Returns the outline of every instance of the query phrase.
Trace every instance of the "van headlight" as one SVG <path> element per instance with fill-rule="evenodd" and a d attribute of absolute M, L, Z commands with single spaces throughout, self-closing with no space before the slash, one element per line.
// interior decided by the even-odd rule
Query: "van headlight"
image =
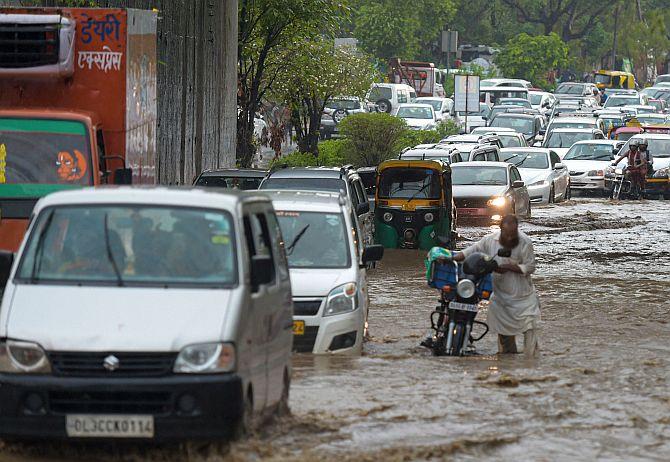
<path fill-rule="evenodd" d="M 178 356 L 174 366 L 174 373 L 195 374 L 223 373 L 234 371 L 236 366 L 236 353 L 234 345 L 230 343 L 205 343 L 201 344 L 190 345 L 182 349 Z"/>
<path fill-rule="evenodd" d="M 502 196 L 500 197 L 496 197 L 490 200 L 486 203 L 490 206 L 499 208 L 504 207 L 507 205 L 507 197 Z"/>
<path fill-rule="evenodd" d="M 47 374 L 51 372 L 51 366 L 47 356 L 42 347 L 35 343 L 19 341 L 8 340 L 0 343 L 0 372 L 4 373 L 31 374 Z"/>
<path fill-rule="evenodd" d="M 464 299 L 468 299 L 474 296 L 476 288 L 474 282 L 468 279 L 463 279 L 458 282 L 457 287 L 457 294 Z"/>
<path fill-rule="evenodd" d="M 325 309 L 323 316 L 329 316 L 347 313 L 356 310 L 358 306 L 357 287 L 355 283 L 348 283 L 333 289 L 328 296 Z"/>

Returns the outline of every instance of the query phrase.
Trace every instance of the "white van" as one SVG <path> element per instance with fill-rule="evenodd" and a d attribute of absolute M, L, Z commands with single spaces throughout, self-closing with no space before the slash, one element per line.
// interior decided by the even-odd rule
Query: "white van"
<path fill-rule="evenodd" d="M 374 112 L 374 111 L 390 113 L 397 109 L 398 105 L 408 103 L 412 103 L 416 100 L 417 96 L 416 90 L 412 87 L 406 84 L 382 83 L 374 83 L 366 96 L 369 111 Z"/>
<path fill-rule="evenodd" d="M 255 193 L 232 192 L 216 193 L 199 190 L 113 188 L 64 192 L 47 196 L 37 203 L 28 233 L 15 259 L 9 253 L 0 256 L 0 275 L 12 270 L 0 283 L 6 287 L 0 313 L 0 437 L 75 438 L 217 439 L 231 433 L 243 433 L 260 412 L 286 410 L 291 375 L 292 309 L 289 275 L 278 224 L 269 198 Z"/>
<path fill-rule="evenodd" d="M 501 98 L 521 98 L 529 101 L 529 92 L 527 88 L 523 87 L 493 86 L 480 86 L 480 102 L 485 103 L 490 107 L 496 105 Z"/>
<path fill-rule="evenodd" d="M 294 350 L 298 352 L 352 354 L 361 354 L 369 303 L 366 270 L 366 265 L 380 260 L 383 255 L 383 246 L 377 245 L 364 246 L 360 236 L 356 217 L 348 200 L 338 193 L 295 191 L 264 191 L 272 198 L 285 242 L 286 253 L 290 270 L 294 307 Z"/>

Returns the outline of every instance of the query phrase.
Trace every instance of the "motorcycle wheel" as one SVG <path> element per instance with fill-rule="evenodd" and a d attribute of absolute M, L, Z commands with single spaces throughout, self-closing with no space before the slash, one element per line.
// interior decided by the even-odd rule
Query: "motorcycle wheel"
<path fill-rule="evenodd" d="M 454 330 L 452 342 L 452 348 L 450 354 L 452 356 L 460 356 L 463 354 L 464 340 L 465 342 L 464 336 L 465 326 L 459 323 L 455 325 Z"/>
<path fill-rule="evenodd" d="M 446 341 L 443 335 L 438 335 L 436 339 L 433 343 L 432 350 L 433 356 L 444 356 L 446 353 L 446 344 L 445 346 Z"/>

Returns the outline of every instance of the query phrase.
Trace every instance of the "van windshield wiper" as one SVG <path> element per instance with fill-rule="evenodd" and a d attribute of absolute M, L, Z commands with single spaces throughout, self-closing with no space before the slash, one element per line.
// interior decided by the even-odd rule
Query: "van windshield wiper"
<path fill-rule="evenodd" d="M 115 259 L 114 258 L 110 242 L 109 236 L 108 217 L 108 213 L 105 213 L 104 220 L 104 236 L 106 249 L 106 253 L 109 261 L 114 271 L 117 281 L 118 286 L 121 287 L 125 284 L 124 283 L 122 276 Z"/>
<path fill-rule="evenodd" d="M 290 245 L 286 248 L 286 251 L 287 255 L 291 255 L 296 245 L 306 232 L 310 226 L 310 224 L 306 224 L 298 233 L 294 238 Z"/>
<path fill-rule="evenodd" d="M 44 243 L 44 238 L 54 216 L 55 210 L 51 210 L 51 211 L 45 222 L 45 223 L 38 236 L 32 268 L 30 281 L 34 284 L 38 281 L 37 275 L 42 263 L 41 259 L 43 251 Z"/>

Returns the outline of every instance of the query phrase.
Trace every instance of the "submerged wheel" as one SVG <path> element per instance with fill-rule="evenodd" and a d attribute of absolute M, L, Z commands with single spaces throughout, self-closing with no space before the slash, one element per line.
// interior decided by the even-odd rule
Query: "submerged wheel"
<path fill-rule="evenodd" d="M 564 198 L 566 201 L 571 199 L 572 195 L 571 187 L 569 183 L 567 185 Z"/>
<path fill-rule="evenodd" d="M 251 388 L 249 388 L 244 404 L 244 408 L 242 414 L 236 423 L 233 432 L 233 439 L 238 440 L 245 438 L 253 432 L 255 428 L 255 418 L 253 400 L 253 394 Z"/>
<path fill-rule="evenodd" d="M 276 414 L 281 417 L 290 414 L 289 400 L 290 392 L 290 386 L 291 380 L 287 369 L 284 372 L 282 394 L 279 402 L 277 408 Z"/>
<path fill-rule="evenodd" d="M 552 184 L 550 188 L 549 195 L 548 203 L 550 204 L 555 203 L 555 188 L 553 184 Z"/>
<path fill-rule="evenodd" d="M 463 355 L 463 348 L 465 339 L 464 338 L 464 325 L 459 323 L 455 325 L 453 333 L 452 342 L 452 346 L 450 354 L 453 356 L 459 356 Z"/>
<path fill-rule="evenodd" d="M 443 356 L 446 354 L 445 337 L 439 335 L 433 343 L 432 350 L 433 356 Z"/>

